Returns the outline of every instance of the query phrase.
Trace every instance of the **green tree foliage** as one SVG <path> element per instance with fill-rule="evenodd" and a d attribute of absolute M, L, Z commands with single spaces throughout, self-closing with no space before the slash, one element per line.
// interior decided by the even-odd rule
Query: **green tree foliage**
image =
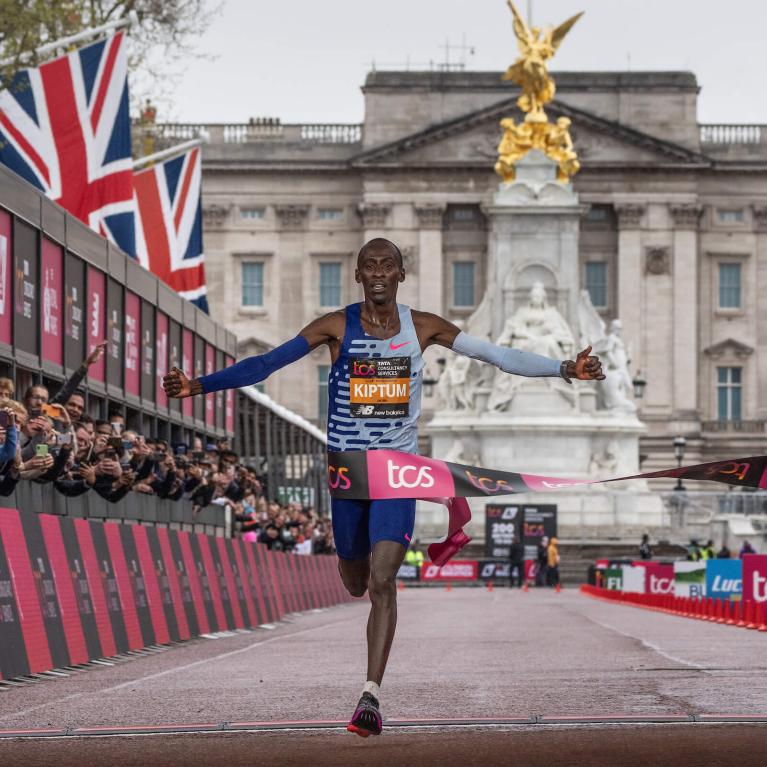
<path fill-rule="evenodd" d="M 195 54 L 194 41 L 207 27 L 220 6 L 216 0 L 0 0 L 0 75 L 6 83 L 15 71 L 24 66 L 34 66 L 56 54 L 38 55 L 37 49 L 46 44 L 87 29 L 127 17 L 132 12 L 136 14 L 139 24 L 130 30 L 131 71 L 138 74 L 139 88 L 157 95 L 155 85 L 161 94 L 167 91 L 181 60 Z"/>

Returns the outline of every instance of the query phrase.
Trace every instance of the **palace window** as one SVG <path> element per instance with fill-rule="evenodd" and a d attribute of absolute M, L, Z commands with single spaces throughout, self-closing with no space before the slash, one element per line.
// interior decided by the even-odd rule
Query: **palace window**
<path fill-rule="evenodd" d="M 741 264 L 737 263 L 719 263 L 719 308 L 726 309 L 741 309 Z"/>
<path fill-rule="evenodd" d="M 317 410 L 319 420 L 323 423 L 327 421 L 328 409 L 328 381 L 330 366 L 326 365 L 321 365 L 317 368 L 318 400 L 318 406 Z"/>
<path fill-rule="evenodd" d="M 475 276 L 476 266 L 474 262 L 453 262 L 453 306 L 458 307 L 473 307 L 475 304 Z"/>
<path fill-rule="evenodd" d="M 340 221 L 343 217 L 343 210 L 335 208 L 318 208 L 318 219 L 326 221 Z"/>
<path fill-rule="evenodd" d="M 742 209 L 717 209 L 717 215 L 719 223 L 728 224 L 732 224 L 743 223 L 745 219 L 744 210 Z"/>
<path fill-rule="evenodd" d="M 241 266 L 242 290 L 242 306 L 259 307 L 263 307 L 264 267 L 263 262 L 244 262 Z"/>
<path fill-rule="evenodd" d="M 246 207 L 244 208 L 240 208 L 240 216 L 242 219 L 255 220 L 261 220 L 265 218 L 265 208 L 261 207 Z"/>
<path fill-rule="evenodd" d="M 742 381 L 742 367 L 717 367 L 717 418 L 721 421 L 741 421 Z"/>
<path fill-rule="evenodd" d="M 587 261 L 585 264 L 585 284 L 593 305 L 596 308 L 606 309 L 608 306 L 608 265 L 606 261 Z"/>
<path fill-rule="evenodd" d="M 320 270 L 320 306 L 325 307 L 337 307 L 341 305 L 341 295 L 342 291 L 341 280 L 341 262 L 324 262 L 319 264 Z"/>

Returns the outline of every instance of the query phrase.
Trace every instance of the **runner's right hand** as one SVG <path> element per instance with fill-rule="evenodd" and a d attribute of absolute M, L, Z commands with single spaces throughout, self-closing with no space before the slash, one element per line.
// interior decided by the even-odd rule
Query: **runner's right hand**
<path fill-rule="evenodd" d="M 168 397 L 177 398 L 185 398 L 193 395 L 191 382 L 185 374 L 177 367 L 172 367 L 168 374 L 163 377 L 162 385 L 164 390 Z"/>

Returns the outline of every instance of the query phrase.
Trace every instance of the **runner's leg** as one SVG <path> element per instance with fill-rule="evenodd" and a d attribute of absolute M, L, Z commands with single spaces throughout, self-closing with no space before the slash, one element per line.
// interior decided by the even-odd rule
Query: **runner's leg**
<path fill-rule="evenodd" d="M 345 588 L 353 597 L 362 597 L 367 589 L 370 576 L 369 501 L 338 499 L 333 498 L 332 503 L 332 520 L 334 540 L 338 557 L 338 570 Z"/>

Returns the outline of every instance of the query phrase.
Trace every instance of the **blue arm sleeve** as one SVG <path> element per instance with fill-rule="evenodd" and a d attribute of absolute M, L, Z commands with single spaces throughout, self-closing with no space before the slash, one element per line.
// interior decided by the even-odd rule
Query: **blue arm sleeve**
<path fill-rule="evenodd" d="M 498 346 L 487 341 L 475 338 L 461 332 L 456 338 L 453 344 L 452 350 L 459 354 L 490 363 L 505 372 L 530 377 L 560 377 L 562 361 L 553 359 L 532 353 L 506 347 Z"/>
<path fill-rule="evenodd" d="M 265 354 L 247 358 L 233 365 L 208 375 L 199 378 L 204 394 L 221 390 L 241 387 L 257 383 L 265 379 L 274 372 L 287 365 L 300 359 L 310 352 L 308 341 L 303 336 L 299 335 Z"/>
<path fill-rule="evenodd" d="M 18 439 L 18 433 L 17 428 L 15 426 L 7 428 L 5 441 L 0 448 L 0 463 L 14 460 L 16 454 Z"/>

